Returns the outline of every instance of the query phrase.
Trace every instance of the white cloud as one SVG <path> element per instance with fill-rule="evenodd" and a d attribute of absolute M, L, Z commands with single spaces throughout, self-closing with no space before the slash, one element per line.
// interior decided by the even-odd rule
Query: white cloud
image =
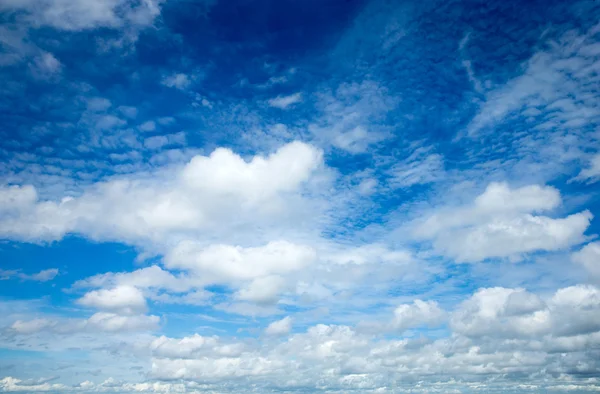
<path fill-rule="evenodd" d="M 38 332 L 52 327 L 56 325 L 54 321 L 47 319 L 35 319 L 27 321 L 17 320 L 10 327 L 10 329 L 18 333 L 23 334 L 28 334 Z"/>
<path fill-rule="evenodd" d="M 522 289 L 492 288 L 478 290 L 471 298 L 462 303 L 452 315 L 451 326 L 454 331 L 471 337 L 492 336 L 506 338 L 537 338 L 544 335 L 550 335 L 554 338 L 566 336 L 582 335 L 600 331 L 600 292 L 596 287 L 590 286 L 578 285 L 560 289 L 549 299 L 544 301 L 537 296 Z"/>
<path fill-rule="evenodd" d="M 130 119 L 134 119 L 137 117 L 138 111 L 136 107 L 128 106 L 120 106 L 116 109 L 120 112 L 126 117 Z"/>
<path fill-rule="evenodd" d="M 41 79 L 50 79 L 58 75 L 61 71 L 63 66 L 59 60 L 52 54 L 48 52 L 42 52 L 41 54 L 35 57 L 30 65 L 30 69 L 34 77 Z"/>
<path fill-rule="evenodd" d="M 302 93 L 298 92 L 287 96 L 278 96 L 272 99 L 268 100 L 268 104 L 273 107 L 285 110 L 297 103 L 302 102 L 303 97 Z"/>
<path fill-rule="evenodd" d="M 303 212 L 302 207 L 309 201 L 298 194 L 322 165 L 322 153 L 310 145 L 294 142 L 282 147 L 268 157 L 256 156 L 249 162 L 229 150 L 217 149 L 209 156 L 196 156 L 183 167 L 175 166 L 149 176 L 145 174 L 117 178 L 96 184 L 77 197 L 66 197 L 59 201 L 39 201 L 35 188 L 28 186 L 0 187 L 0 201 L 6 201 L 0 207 L 0 235 L 6 238 L 33 241 L 56 240 L 69 233 L 77 233 L 94 239 L 113 240 L 145 244 L 152 239 L 155 245 L 164 245 L 170 235 L 194 234 L 203 231 L 230 233 L 231 226 L 262 221 L 265 225 L 277 220 L 285 223 Z M 281 199 L 284 194 L 287 199 L 285 206 Z"/>
<path fill-rule="evenodd" d="M 81 333 L 109 333 L 128 332 L 151 331 L 157 329 L 160 319 L 158 316 L 148 315 L 127 315 L 125 316 L 108 312 L 98 312 L 86 319 L 72 319 L 40 318 L 29 320 L 15 320 L 9 327 L 10 331 L 16 334 L 25 336 L 40 333 L 45 333 L 50 332 L 59 335 L 69 335 Z"/>
<path fill-rule="evenodd" d="M 90 97 L 86 99 L 87 110 L 94 112 L 103 112 L 110 108 L 112 104 L 110 100 L 102 97 Z M 131 114 L 131 109 L 127 109 L 123 112 L 126 114 Z"/>
<path fill-rule="evenodd" d="M 140 2 L 125 0 L 107 0 L 91 2 L 84 0 L 50 0 L 46 1 L 26 0 L 6 0 L 0 5 L 0 9 L 24 11 L 26 15 L 22 18 L 35 27 L 49 26 L 58 29 L 70 31 L 77 31 L 103 27 L 118 28 L 130 24 L 137 26 L 146 26 L 152 23 L 160 13 L 160 4 L 163 0 L 148 0 Z"/>
<path fill-rule="evenodd" d="M 58 274 L 59 270 L 55 268 L 51 268 L 53 269 L 47 269 L 31 275 L 21 274 L 18 276 L 22 279 L 43 282 L 45 282 L 53 280 Z"/>
<path fill-rule="evenodd" d="M 389 183 L 394 187 L 406 188 L 418 184 L 425 184 L 435 182 L 441 180 L 444 175 L 444 166 L 443 157 L 436 153 L 430 153 L 428 148 L 417 147 L 408 158 L 393 166 L 390 171 L 392 178 Z"/>
<path fill-rule="evenodd" d="M 572 259 L 574 262 L 583 266 L 589 274 L 591 279 L 595 281 L 600 281 L 600 242 L 593 242 L 586 245 L 580 250 L 572 254 Z"/>
<path fill-rule="evenodd" d="M 582 181 L 586 181 L 589 183 L 593 183 L 597 182 L 600 178 L 600 154 L 595 154 L 591 159 L 588 166 L 580 171 L 575 180 Z"/>
<path fill-rule="evenodd" d="M 280 320 L 275 321 L 269 324 L 265 330 L 265 334 L 275 336 L 283 335 L 287 334 L 291 331 L 292 325 L 292 318 L 288 316 Z"/>
<path fill-rule="evenodd" d="M 138 128 L 142 131 L 146 132 L 150 131 L 154 131 L 156 128 L 155 122 L 150 120 L 139 125 Z"/>
<path fill-rule="evenodd" d="M 246 286 L 241 288 L 235 295 L 236 298 L 242 301 L 247 301 L 262 304 L 272 304 L 277 302 L 279 294 L 282 290 L 285 283 L 284 278 L 274 275 L 255 279 Z"/>
<path fill-rule="evenodd" d="M 153 150 L 157 150 L 169 145 L 186 145 L 186 137 L 184 132 L 179 132 L 179 133 L 160 135 L 147 138 L 144 141 L 144 146 L 149 149 Z"/>
<path fill-rule="evenodd" d="M 322 112 L 315 122 L 309 125 L 309 129 L 316 139 L 327 145 L 331 145 L 353 154 L 365 152 L 370 146 L 383 140 L 390 135 L 387 127 L 381 124 L 387 113 L 395 107 L 396 100 L 389 95 L 386 89 L 372 81 L 364 81 L 360 83 L 343 83 L 334 91 L 327 90 L 318 94 L 317 108 Z"/>
<path fill-rule="evenodd" d="M 110 289 L 105 289 L 90 291 L 77 301 L 79 305 L 115 312 L 126 315 L 136 314 L 145 312 L 147 308 L 146 301 L 141 291 L 134 287 L 130 286 L 120 286 Z"/>
<path fill-rule="evenodd" d="M 204 248 L 199 243 L 192 241 L 183 241 L 165 256 L 165 265 L 170 268 L 184 269 L 212 276 L 216 279 L 241 280 L 259 278 L 274 274 L 283 274 L 302 269 L 312 263 L 316 258 L 316 253 L 312 248 L 302 245 L 298 245 L 285 241 L 274 241 L 260 247 L 254 247 L 244 248 L 239 246 L 223 245 L 214 245 Z M 269 282 L 270 289 L 264 294 L 260 294 L 255 286 L 261 283 L 260 281 L 241 292 L 239 296 L 248 298 L 274 297 L 272 293 L 276 287 L 278 280 L 273 277 L 262 281 Z"/>
<path fill-rule="evenodd" d="M 22 280 L 28 280 L 32 281 L 45 282 L 53 280 L 58 274 L 59 270 L 55 268 L 50 269 L 46 269 L 36 273 L 30 274 L 26 274 L 19 271 L 21 270 L 4 270 L 0 269 L 0 280 L 5 280 L 9 279 L 13 277 L 18 278 Z"/>
<path fill-rule="evenodd" d="M 460 262 L 471 262 L 484 260 L 488 258 L 498 258 L 509 257 L 518 260 L 522 254 L 541 250 L 550 251 L 561 250 L 585 241 L 584 233 L 588 227 L 593 216 L 588 210 L 558 219 L 531 214 L 550 210 L 557 207 L 561 201 L 559 192 L 551 187 L 530 186 L 514 189 L 503 183 L 491 183 L 481 195 L 476 198 L 472 205 L 442 210 L 417 223 L 415 233 L 419 238 L 430 239 L 437 251 Z"/>
<path fill-rule="evenodd" d="M 393 328 L 399 331 L 403 331 L 410 328 L 424 326 L 428 326 L 432 327 L 440 325 L 444 320 L 445 314 L 435 301 L 424 301 L 417 299 L 411 304 L 402 304 L 395 309 L 394 314 Z"/>
<path fill-rule="evenodd" d="M 166 86 L 171 88 L 175 88 L 181 90 L 185 90 L 190 86 L 192 82 L 191 78 L 187 75 L 183 73 L 177 73 L 170 75 L 166 76 L 163 78 L 161 83 Z"/>
<path fill-rule="evenodd" d="M 112 313 L 102 312 L 98 312 L 91 316 L 86 323 L 86 329 L 96 330 L 106 332 L 137 331 L 144 331 L 155 330 L 158 326 L 160 319 L 158 316 L 135 315 L 125 316 Z"/>

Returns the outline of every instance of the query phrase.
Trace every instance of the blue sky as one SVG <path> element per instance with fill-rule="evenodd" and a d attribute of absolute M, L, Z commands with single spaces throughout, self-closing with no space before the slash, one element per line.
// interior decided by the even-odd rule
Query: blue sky
<path fill-rule="evenodd" d="M 313 393 L 488 392 L 587 392 L 600 390 L 600 226 L 598 221 L 600 166 L 600 5 L 595 1 L 312 1 L 124 0 L 3 0 L 0 11 L 0 392 Z"/>

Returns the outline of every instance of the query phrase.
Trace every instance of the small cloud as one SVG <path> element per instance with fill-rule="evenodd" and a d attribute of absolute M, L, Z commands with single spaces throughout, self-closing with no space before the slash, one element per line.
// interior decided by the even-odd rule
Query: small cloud
<path fill-rule="evenodd" d="M 132 119 L 137 117 L 138 112 L 137 108 L 130 106 L 119 106 L 118 109 L 125 117 Z"/>
<path fill-rule="evenodd" d="M 299 92 L 294 94 L 286 96 L 278 96 L 275 98 L 268 100 L 268 104 L 272 107 L 278 108 L 284 110 L 293 105 L 302 101 L 302 93 Z"/>
<path fill-rule="evenodd" d="M 594 156 L 590 161 L 587 167 L 581 170 L 579 174 L 573 179 L 581 182 L 593 183 L 597 182 L 600 178 L 600 153 Z"/>
<path fill-rule="evenodd" d="M 176 120 L 172 117 L 168 116 L 166 117 L 162 117 L 157 119 L 157 122 L 161 125 L 169 125 L 174 123 L 175 121 Z"/>
<path fill-rule="evenodd" d="M 26 281 L 30 281 L 45 282 L 53 280 L 59 273 L 59 269 L 53 268 L 51 269 L 43 270 L 37 273 L 31 274 L 25 274 L 17 270 L 4 270 L 0 269 L 0 280 L 8 280 L 12 278 L 17 278 Z"/>
<path fill-rule="evenodd" d="M 100 97 L 91 97 L 86 100 L 87 102 L 87 110 L 94 112 L 102 112 L 106 110 L 112 105 L 110 100 Z"/>
<path fill-rule="evenodd" d="M 291 331 L 292 325 L 292 319 L 288 316 L 280 320 L 272 322 L 268 326 L 265 330 L 265 334 L 273 336 L 278 336 L 287 334 Z"/>
<path fill-rule="evenodd" d="M 167 145 L 185 145 L 186 141 L 185 132 L 180 132 L 178 133 L 170 134 L 166 135 L 156 136 L 148 138 L 144 141 L 144 145 L 147 149 L 156 150 L 161 148 Z"/>
<path fill-rule="evenodd" d="M 24 280 L 29 280 L 42 282 L 46 282 L 52 280 L 58 275 L 59 271 L 58 269 L 55 268 L 51 269 L 43 270 L 35 274 L 29 275 L 22 274 L 18 276 Z"/>
<path fill-rule="evenodd" d="M 43 52 L 42 54 L 36 57 L 30 65 L 31 72 L 36 78 L 41 79 L 50 79 L 54 77 L 60 73 L 63 67 L 60 61 L 52 54 L 48 52 Z"/>
<path fill-rule="evenodd" d="M 191 85 L 191 81 L 187 74 L 177 73 L 169 76 L 164 77 L 161 83 L 165 86 L 182 90 L 184 90 Z"/>
<path fill-rule="evenodd" d="M 154 121 L 147 121 L 138 126 L 139 130 L 146 132 L 154 131 L 156 129 L 156 125 Z"/>

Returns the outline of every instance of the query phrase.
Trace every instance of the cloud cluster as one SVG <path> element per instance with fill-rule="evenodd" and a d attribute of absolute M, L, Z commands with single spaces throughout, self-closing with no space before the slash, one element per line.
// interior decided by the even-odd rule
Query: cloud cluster
<path fill-rule="evenodd" d="M 416 224 L 415 233 L 417 237 L 431 241 L 435 249 L 440 253 L 459 262 L 474 262 L 492 258 L 503 258 L 520 259 L 525 254 L 538 251 L 554 251 L 568 248 L 586 241 L 584 234 L 594 216 L 587 210 L 561 218 L 554 218 L 537 214 L 557 208 L 562 201 L 559 192 L 552 187 L 528 186 L 513 189 L 507 183 L 491 183 L 472 203 L 466 206 L 443 209 Z"/>

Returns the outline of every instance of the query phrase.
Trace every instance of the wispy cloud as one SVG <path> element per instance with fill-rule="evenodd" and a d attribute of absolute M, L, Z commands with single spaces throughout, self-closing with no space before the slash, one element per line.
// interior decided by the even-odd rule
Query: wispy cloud
<path fill-rule="evenodd" d="M 272 107 L 278 108 L 283 110 L 287 109 L 295 104 L 300 103 L 303 97 L 302 93 L 298 92 L 287 96 L 278 96 L 269 100 L 268 99 L 268 104 Z"/>

